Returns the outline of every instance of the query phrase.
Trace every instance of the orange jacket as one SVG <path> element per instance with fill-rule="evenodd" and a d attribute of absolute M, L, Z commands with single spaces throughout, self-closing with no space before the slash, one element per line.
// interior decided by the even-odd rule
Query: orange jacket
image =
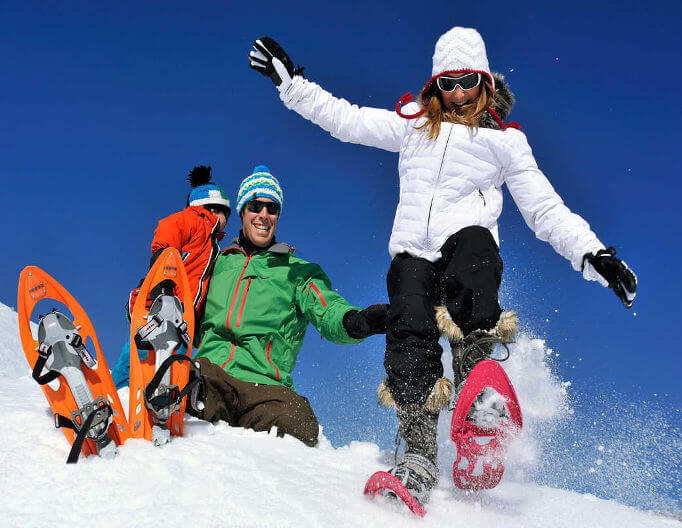
<path fill-rule="evenodd" d="M 195 312 L 201 313 L 205 300 L 212 269 L 219 252 L 218 242 L 224 237 L 224 233 L 218 231 L 218 219 L 202 206 L 190 206 L 159 221 L 151 246 L 152 255 L 155 255 L 168 247 L 174 247 L 180 251 L 188 277 L 191 290 L 194 295 L 194 304 Z"/>
<path fill-rule="evenodd" d="M 183 260 L 194 299 L 194 307 L 197 318 L 201 316 L 214 263 L 219 253 L 218 242 L 224 237 L 224 233 L 218 231 L 218 219 L 202 206 L 190 206 L 159 221 L 151 246 L 152 256 L 150 267 L 159 254 L 167 247 L 173 247 L 179 250 Z M 139 287 L 130 293 L 127 309 L 129 316 L 139 291 Z"/>

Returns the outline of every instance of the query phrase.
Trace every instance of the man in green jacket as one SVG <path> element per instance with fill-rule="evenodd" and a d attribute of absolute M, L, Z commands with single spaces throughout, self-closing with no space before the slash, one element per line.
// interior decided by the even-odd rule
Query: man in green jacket
<path fill-rule="evenodd" d="M 288 245 L 276 242 L 275 233 L 283 202 L 282 188 L 266 167 L 261 165 L 240 184 L 236 209 L 241 218 L 242 228 L 238 238 L 217 258 L 209 287 L 204 316 L 200 328 L 201 342 L 193 364 L 193 373 L 203 379 L 203 398 L 192 398 L 187 412 L 208 421 L 223 420 L 233 425 L 265 432 L 276 426 L 279 437 L 289 433 L 311 447 L 317 443 L 319 424 L 307 399 L 295 393 L 292 373 L 309 322 L 313 324 L 324 338 L 337 344 L 354 344 L 371 335 L 385 332 L 387 304 L 373 305 L 364 310 L 354 307 L 332 289 L 330 280 L 319 266 L 296 257 Z"/>

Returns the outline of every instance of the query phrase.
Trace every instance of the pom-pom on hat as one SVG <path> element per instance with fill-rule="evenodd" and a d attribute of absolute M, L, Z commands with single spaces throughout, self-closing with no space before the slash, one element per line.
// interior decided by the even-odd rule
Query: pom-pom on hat
<path fill-rule="evenodd" d="M 255 167 L 254 172 L 243 180 L 240 185 L 237 198 L 237 212 L 240 213 L 246 202 L 253 198 L 264 197 L 269 198 L 283 207 L 283 193 L 278 181 L 270 172 L 267 166 L 263 165 L 259 165 Z"/>
<path fill-rule="evenodd" d="M 231 209 L 229 200 L 221 187 L 211 181 L 211 167 L 201 165 L 193 168 L 188 175 L 187 179 L 190 184 L 192 189 L 187 198 L 187 206 L 218 205 L 226 208 L 229 214 Z"/>

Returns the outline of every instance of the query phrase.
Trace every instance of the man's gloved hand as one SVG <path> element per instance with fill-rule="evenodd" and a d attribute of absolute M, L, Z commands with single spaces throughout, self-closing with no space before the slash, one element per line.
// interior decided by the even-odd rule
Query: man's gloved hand
<path fill-rule="evenodd" d="M 356 310 L 352 310 L 346 313 L 343 318 L 343 325 L 350 337 L 354 339 L 363 339 L 369 336 L 377 334 L 386 334 L 386 320 L 390 304 L 374 304 L 361 311 Z"/>
<path fill-rule="evenodd" d="M 634 301 L 636 294 L 637 282 L 637 278 L 633 271 L 622 261 L 615 256 L 616 250 L 612 247 L 598 251 L 594 254 L 590 253 L 585 254 L 583 258 L 583 276 L 588 280 L 596 280 L 606 286 L 611 288 L 621 300 L 626 308 L 630 308 Z"/>
<path fill-rule="evenodd" d="M 291 83 L 293 76 L 302 74 L 303 67 L 294 68 L 293 62 L 284 50 L 270 37 L 264 36 L 253 43 L 254 51 L 249 52 L 250 67 L 271 79 L 280 92 L 286 90 Z"/>

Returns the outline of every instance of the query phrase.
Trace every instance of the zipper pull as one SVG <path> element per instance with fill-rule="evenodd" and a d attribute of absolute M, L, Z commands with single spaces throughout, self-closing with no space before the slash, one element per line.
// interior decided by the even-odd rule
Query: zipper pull
<path fill-rule="evenodd" d="M 481 189 L 479 188 L 478 190 L 479 194 L 483 201 L 485 207 L 486 206 L 487 206 L 484 194 L 483 194 Z"/>

